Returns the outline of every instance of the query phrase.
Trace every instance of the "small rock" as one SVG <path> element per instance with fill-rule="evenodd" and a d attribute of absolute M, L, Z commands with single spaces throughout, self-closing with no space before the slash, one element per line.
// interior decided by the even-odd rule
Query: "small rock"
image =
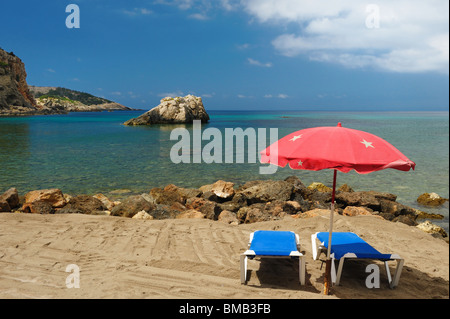
<path fill-rule="evenodd" d="M 98 194 L 93 195 L 93 197 L 101 201 L 109 211 L 111 211 L 115 205 L 114 206 L 114 202 L 110 200 L 103 194 L 100 193 Z"/>
<path fill-rule="evenodd" d="M 344 184 L 340 186 L 337 190 L 337 191 L 344 192 L 354 192 L 354 191 L 348 184 Z"/>
<path fill-rule="evenodd" d="M 234 225 L 238 225 L 239 223 L 239 221 L 235 213 L 232 212 L 227 210 L 223 210 L 219 215 L 218 217 L 218 221 L 225 222 L 223 223 Z"/>
<path fill-rule="evenodd" d="M 191 209 L 183 212 L 176 216 L 176 219 L 202 219 L 206 218 L 206 215 L 199 211 L 192 209 Z"/>
<path fill-rule="evenodd" d="M 37 200 L 30 203 L 25 203 L 22 208 L 22 209 L 25 213 L 40 214 L 53 214 L 55 213 L 55 209 L 53 207 L 51 203 L 43 200 Z"/>
<path fill-rule="evenodd" d="M 0 212 L 11 212 L 11 209 L 8 203 L 8 202 L 1 200 L 0 201 Z"/>
<path fill-rule="evenodd" d="M 426 221 L 422 223 L 421 223 L 418 225 L 416 227 L 428 233 L 433 234 L 438 234 L 445 238 L 449 236 L 448 235 L 445 230 L 441 227 L 431 223 L 430 221 Z"/>
<path fill-rule="evenodd" d="M 119 216 L 132 218 L 134 215 L 143 210 L 149 213 L 156 208 L 155 204 L 149 202 L 140 195 L 134 195 L 136 196 L 131 196 L 127 198 L 120 204 L 114 207 L 111 211 L 111 216 Z"/>
<path fill-rule="evenodd" d="M 417 202 L 422 205 L 435 207 L 443 205 L 448 199 L 442 197 L 436 193 L 424 193 L 417 198 Z"/>
<path fill-rule="evenodd" d="M 12 209 L 19 207 L 20 205 L 19 197 L 18 192 L 16 188 L 10 188 L 0 196 L 0 202 L 4 201 L 8 203 L 9 207 Z"/>
<path fill-rule="evenodd" d="M 343 215 L 348 216 L 369 215 L 372 215 L 371 211 L 370 211 L 364 207 L 347 206 L 343 211 Z"/>
<path fill-rule="evenodd" d="M 308 186 L 308 189 L 312 190 L 316 190 L 322 192 L 332 192 L 332 190 L 331 188 L 326 186 L 322 183 L 316 182 L 314 182 Z"/>
<path fill-rule="evenodd" d="M 228 199 L 234 196 L 235 192 L 234 187 L 234 183 L 221 180 L 219 180 L 213 184 L 207 185 L 205 185 L 199 188 L 200 191 L 205 192 L 211 191 L 212 192 L 218 197 L 224 199 Z"/>
<path fill-rule="evenodd" d="M 56 213 L 61 214 L 71 214 L 75 213 L 84 214 L 99 214 L 96 212 L 102 212 L 107 210 L 107 207 L 98 199 L 88 195 L 79 195 L 72 198 L 68 203 L 68 204 L 59 210 L 56 211 Z"/>
<path fill-rule="evenodd" d="M 137 213 L 132 217 L 133 219 L 148 220 L 152 220 L 155 218 L 149 214 L 144 210 L 143 210 Z"/>

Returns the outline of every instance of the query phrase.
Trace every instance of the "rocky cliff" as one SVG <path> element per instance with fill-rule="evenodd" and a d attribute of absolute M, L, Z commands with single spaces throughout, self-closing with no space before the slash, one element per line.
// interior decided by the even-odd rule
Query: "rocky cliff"
<path fill-rule="evenodd" d="M 203 124 L 208 122 L 210 118 L 205 109 L 201 98 L 192 95 L 188 95 L 185 97 L 167 97 L 161 100 L 158 106 L 138 117 L 130 120 L 124 123 L 126 125 L 141 125 L 164 124 L 191 123 L 194 120 L 201 120 Z"/>
<path fill-rule="evenodd" d="M 25 66 L 21 59 L 16 56 L 12 52 L 8 53 L 0 48 L 0 115 L 15 115 L 39 113 L 41 112 L 41 108 L 37 104 L 33 96 L 29 90 L 28 85 L 26 80 L 27 74 L 25 70 Z"/>

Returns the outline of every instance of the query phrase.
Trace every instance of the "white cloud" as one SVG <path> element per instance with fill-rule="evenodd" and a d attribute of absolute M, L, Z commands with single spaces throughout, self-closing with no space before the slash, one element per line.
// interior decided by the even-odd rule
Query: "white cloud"
<path fill-rule="evenodd" d="M 181 91 L 173 91 L 175 92 L 171 92 L 156 94 L 160 97 L 172 97 L 172 98 L 185 96 L 183 92 Z"/>
<path fill-rule="evenodd" d="M 149 15 L 153 13 L 153 11 L 145 8 L 135 8 L 131 10 L 125 10 L 127 9 L 122 10 L 122 13 L 126 15 L 131 17 L 143 15 Z"/>
<path fill-rule="evenodd" d="M 189 15 L 189 18 L 197 20 L 201 20 L 202 21 L 211 19 L 205 14 L 200 13 L 196 13 L 194 14 Z"/>
<path fill-rule="evenodd" d="M 374 6 L 357 0 L 324 0 L 320 2 L 308 0 L 242 0 L 243 9 L 261 23 L 281 26 L 292 31 L 281 34 L 272 41 L 273 47 L 282 54 L 289 57 L 306 56 L 315 61 L 337 63 L 351 68 L 369 67 L 396 72 L 422 72 L 433 71 L 448 73 L 449 59 L 449 2 L 445 0 L 398 0 L 394 1 L 378 0 Z"/>
<path fill-rule="evenodd" d="M 57 72 L 53 69 L 49 68 L 46 70 L 51 73 L 55 73 Z"/>
<path fill-rule="evenodd" d="M 265 97 L 263 98 L 272 98 L 277 97 L 275 98 L 286 99 L 290 97 L 286 94 L 279 94 L 275 96 L 271 94 L 267 94 L 263 96 Z"/>
<path fill-rule="evenodd" d="M 272 63 L 268 62 L 269 63 L 263 63 L 259 61 L 255 60 L 251 58 L 247 58 L 248 62 L 252 65 L 263 67 L 265 67 L 269 68 L 273 66 Z"/>

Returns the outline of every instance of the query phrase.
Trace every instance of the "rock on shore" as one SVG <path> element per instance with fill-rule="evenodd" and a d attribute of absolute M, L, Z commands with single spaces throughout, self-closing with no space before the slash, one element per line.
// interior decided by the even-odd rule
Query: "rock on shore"
<path fill-rule="evenodd" d="M 81 195 L 73 197 L 63 193 L 58 189 L 40 190 L 28 192 L 19 204 L 18 190 L 11 188 L 0 196 L 0 212 L 20 212 L 42 214 L 63 214 L 74 213 L 104 215 L 153 220 L 189 218 L 205 218 L 231 224 L 245 224 L 264 221 L 280 220 L 288 217 L 297 218 L 308 218 L 322 213 L 329 214 L 331 199 L 331 192 L 315 183 L 307 187 L 295 175 L 282 180 L 250 181 L 236 187 L 234 183 L 220 180 L 212 184 L 194 188 L 184 188 L 171 184 L 163 188 L 153 188 L 148 193 L 125 196 L 120 202 L 111 200 L 101 193 L 93 196 Z M 336 213 L 346 216 L 374 215 L 381 219 L 413 226 L 440 237 L 448 238 L 447 234 L 442 228 L 429 223 L 419 224 L 423 219 L 443 219 L 442 215 L 430 214 L 397 202 L 397 196 L 393 194 L 373 191 L 355 191 L 346 185 L 336 192 Z"/>
<path fill-rule="evenodd" d="M 204 123 L 207 123 L 210 119 L 204 107 L 201 97 L 197 97 L 192 95 L 188 95 L 184 97 L 174 97 L 176 98 L 169 97 L 163 98 L 158 106 L 138 117 L 125 122 L 124 125 L 134 126 L 141 125 L 164 124 L 192 123 L 193 120 L 200 120 Z"/>

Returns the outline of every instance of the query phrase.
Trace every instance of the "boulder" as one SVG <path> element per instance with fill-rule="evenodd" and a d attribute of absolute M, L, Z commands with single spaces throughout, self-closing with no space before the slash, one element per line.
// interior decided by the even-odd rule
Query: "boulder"
<path fill-rule="evenodd" d="M 0 201 L 0 213 L 5 212 L 11 212 L 11 209 L 7 201 L 1 200 Z"/>
<path fill-rule="evenodd" d="M 153 220 L 154 218 L 153 216 L 149 214 L 144 210 L 135 214 L 132 218 L 132 219 L 147 220 Z"/>
<path fill-rule="evenodd" d="M 416 226 L 417 224 L 414 217 L 409 215 L 400 215 L 396 217 L 391 221 L 396 222 L 400 222 L 405 224 L 409 226 Z"/>
<path fill-rule="evenodd" d="M 203 123 L 207 123 L 210 119 L 204 107 L 201 97 L 197 97 L 192 95 L 186 95 L 188 96 L 175 98 L 169 97 L 163 98 L 158 106 L 138 117 L 125 122 L 124 125 L 142 125 L 165 124 L 191 123 L 195 120 L 199 120 Z"/>
<path fill-rule="evenodd" d="M 286 201 L 283 206 L 283 211 L 289 214 L 295 214 L 302 211 L 302 206 L 299 202 L 295 201 Z"/>
<path fill-rule="evenodd" d="M 1 195 L 0 196 L 0 202 L 7 202 L 10 208 L 13 209 L 19 207 L 20 205 L 19 197 L 18 192 L 16 188 L 10 188 Z"/>
<path fill-rule="evenodd" d="M 386 200 L 393 201 L 395 202 L 397 199 L 397 195 L 385 192 L 369 191 L 362 192 L 364 193 L 373 196 L 378 199 L 380 200 L 382 199 Z"/>
<path fill-rule="evenodd" d="M 349 185 L 345 183 L 346 184 L 341 185 L 337 190 L 337 191 L 342 192 L 354 192 L 354 191 Z"/>
<path fill-rule="evenodd" d="M 217 220 L 217 219 L 219 215 L 222 210 L 217 203 L 207 200 L 203 198 L 191 198 L 186 201 L 186 208 L 199 211 L 204 214 L 206 219 L 207 218 L 213 220 Z"/>
<path fill-rule="evenodd" d="M 332 188 L 326 186 L 322 183 L 316 182 L 314 182 L 308 186 L 308 189 L 312 190 L 316 190 L 322 192 L 332 192 Z"/>
<path fill-rule="evenodd" d="M 139 212 L 144 211 L 149 213 L 156 208 L 156 205 L 148 201 L 140 195 L 135 195 L 127 198 L 118 205 L 113 208 L 111 212 L 111 216 L 116 216 L 127 217 L 131 218 Z"/>
<path fill-rule="evenodd" d="M 345 206 L 363 206 L 368 207 L 374 210 L 380 210 L 380 200 L 373 194 L 369 192 L 341 192 L 336 194 L 336 202 L 344 205 Z"/>
<path fill-rule="evenodd" d="M 35 201 L 43 201 L 47 202 L 51 204 L 53 208 L 60 208 L 66 205 L 66 201 L 63 194 L 61 190 L 57 189 L 45 189 L 43 190 L 37 190 L 29 192 L 25 195 L 25 204 L 34 202 Z"/>
<path fill-rule="evenodd" d="M 184 204 L 186 200 L 186 196 L 183 196 L 184 192 L 182 191 L 176 186 L 172 184 L 168 184 L 164 189 L 159 188 L 155 188 L 151 189 L 149 195 L 152 197 L 155 204 L 169 205 L 169 206 L 176 202 L 183 204 Z"/>
<path fill-rule="evenodd" d="M 326 218 L 329 218 L 330 214 L 330 209 L 313 209 L 311 210 L 310 210 L 300 214 L 298 214 L 295 216 L 302 218 L 309 218 L 313 217 L 322 216 Z M 335 216 L 337 215 L 336 211 L 335 213 L 334 212 Z"/>
<path fill-rule="evenodd" d="M 206 215 L 199 211 L 193 209 L 189 209 L 181 213 L 176 216 L 176 219 L 202 219 L 206 218 Z"/>
<path fill-rule="evenodd" d="M 363 207 L 347 206 L 343 211 L 343 215 L 348 216 L 368 215 L 372 215 L 372 212 L 367 209 L 368 208 Z"/>
<path fill-rule="evenodd" d="M 239 223 L 236 213 L 227 210 L 223 210 L 219 215 L 218 217 L 218 221 L 225 222 L 223 223 L 234 225 L 238 225 Z"/>
<path fill-rule="evenodd" d="M 100 193 L 98 194 L 93 195 L 93 197 L 101 201 L 108 210 L 111 211 L 115 205 L 113 201 L 112 201 L 107 197 L 103 194 Z"/>
<path fill-rule="evenodd" d="M 231 201 L 227 201 L 229 202 L 219 203 L 218 202 L 218 207 L 223 211 L 230 211 L 234 213 L 235 213 L 243 206 L 247 206 L 245 205 L 241 205 L 238 203 Z"/>
<path fill-rule="evenodd" d="M 414 219 L 416 219 L 418 215 L 418 210 L 402 204 L 397 202 L 389 201 L 391 200 L 380 199 L 380 211 L 385 214 L 390 214 L 396 217 L 403 215 L 407 215 Z"/>
<path fill-rule="evenodd" d="M 444 238 L 448 237 L 448 235 L 445 230 L 441 227 L 434 224 L 429 221 L 425 221 L 417 225 L 416 227 L 428 233 L 435 235 L 441 236 Z"/>
<path fill-rule="evenodd" d="M 238 211 L 237 215 L 236 215 L 240 223 L 245 223 L 245 224 L 258 222 L 265 221 L 269 221 L 274 219 L 273 216 L 266 212 L 256 207 L 243 207 Z"/>
<path fill-rule="evenodd" d="M 274 202 L 269 202 L 265 203 L 264 207 L 262 207 L 263 212 L 273 216 L 283 216 L 285 215 L 284 208 L 286 204 L 286 202 L 282 201 L 272 201 Z M 255 204 L 250 206 L 250 208 L 257 207 L 261 205 Z"/>
<path fill-rule="evenodd" d="M 108 210 L 106 206 L 98 199 L 88 195 L 77 195 L 79 196 L 72 197 L 67 204 L 62 208 L 56 211 L 56 213 L 61 214 L 75 213 L 82 214 L 101 214 L 97 212 L 104 212 Z"/>
<path fill-rule="evenodd" d="M 55 210 L 51 203 L 43 200 L 36 200 L 30 203 L 25 203 L 22 208 L 22 209 L 25 213 L 40 214 L 54 214 Z"/>
<path fill-rule="evenodd" d="M 235 192 L 234 187 L 234 183 L 221 180 L 209 185 L 205 185 L 199 188 L 200 191 L 204 192 L 204 193 L 209 191 L 213 193 L 218 197 L 222 199 L 230 199 L 234 196 Z"/>
<path fill-rule="evenodd" d="M 294 187 L 299 188 L 306 188 L 306 187 L 302 182 L 297 176 L 289 176 L 283 181 L 285 181 L 292 184 Z"/>
<path fill-rule="evenodd" d="M 169 219 L 173 219 L 177 217 L 181 212 L 180 210 L 172 208 L 172 206 L 157 204 L 154 209 L 153 209 L 148 213 L 155 219 L 160 220 Z"/>
<path fill-rule="evenodd" d="M 237 193 L 244 195 L 247 200 L 248 204 L 273 201 L 275 200 L 286 201 L 290 200 L 294 187 L 292 183 L 285 181 L 253 181 L 245 184 L 239 189 Z"/>
<path fill-rule="evenodd" d="M 442 197 L 436 193 L 425 193 L 421 195 L 417 198 L 417 202 L 422 205 L 434 207 L 443 205 L 448 199 Z"/>

